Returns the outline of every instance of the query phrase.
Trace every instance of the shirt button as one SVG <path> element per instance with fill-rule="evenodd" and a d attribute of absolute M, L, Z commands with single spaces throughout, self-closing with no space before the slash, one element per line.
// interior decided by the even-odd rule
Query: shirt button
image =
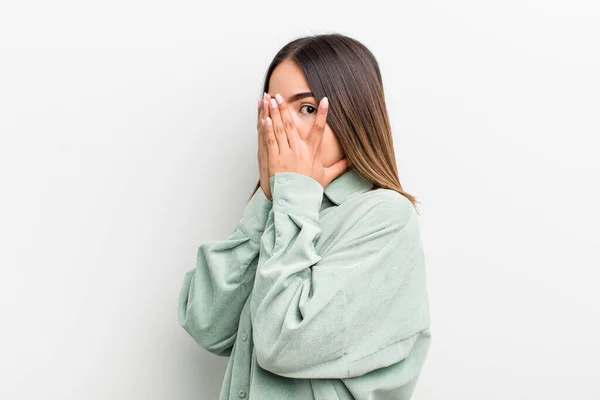
<path fill-rule="evenodd" d="M 246 341 L 248 337 L 249 336 L 245 333 L 244 332 L 241 336 L 241 339 L 244 341 Z"/>
<path fill-rule="evenodd" d="M 286 181 L 287 180 L 283 177 L 279 177 L 278 179 L 278 183 L 285 183 Z"/>
<path fill-rule="evenodd" d="M 278 204 L 282 206 L 283 205 L 287 202 L 283 199 L 279 199 L 278 202 Z"/>
<path fill-rule="evenodd" d="M 246 392 L 244 390 L 240 390 L 238 393 L 238 395 L 241 399 L 242 398 L 246 397 Z"/>

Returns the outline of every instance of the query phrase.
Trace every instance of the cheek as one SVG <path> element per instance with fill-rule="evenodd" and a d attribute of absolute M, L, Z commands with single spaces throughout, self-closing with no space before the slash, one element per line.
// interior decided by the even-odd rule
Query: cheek
<path fill-rule="evenodd" d="M 307 138 L 314 123 L 314 118 L 307 117 L 296 114 L 292 114 L 295 124 L 299 134 L 303 139 Z"/>
<path fill-rule="evenodd" d="M 327 125 L 322 141 L 322 153 L 328 160 L 333 161 L 340 159 L 343 155 L 340 144 L 332 130 Z"/>
<path fill-rule="evenodd" d="M 334 148 L 334 141 L 333 134 L 330 129 L 326 128 L 322 141 L 322 145 L 323 149 L 329 152 L 330 152 L 335 149 Z"/>

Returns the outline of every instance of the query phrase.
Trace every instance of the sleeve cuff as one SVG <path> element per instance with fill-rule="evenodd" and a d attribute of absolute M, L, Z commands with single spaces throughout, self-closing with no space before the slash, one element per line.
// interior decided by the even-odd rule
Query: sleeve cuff
<path fill-rule="evenodd" d="M 242 230 L 254 241 L 259 242 L 261 236 L 264 230 L 268 218 L 269 212 L 272 207 L 273 202 L 267 198 L 261 187 L 259 187 L 245 207 L 244 212 L 239 224 Z"/>
<path fill-rule="evenodd" d="M 302 174 L 291 172 L 275 173 L 270 179 L 270 184 L 273 200 L 272 202 L 274 211 L 299 216 L 305 216 L 316 222 L 319 222 L 319 213 L 323 197 L 324 190 L 320 183 L 308 176 Z"/>

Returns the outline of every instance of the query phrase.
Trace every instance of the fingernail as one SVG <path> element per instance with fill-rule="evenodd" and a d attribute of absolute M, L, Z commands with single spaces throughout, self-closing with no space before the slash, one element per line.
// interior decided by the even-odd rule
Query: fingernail
<path fill-rule="evenodd" d="M 324 97 L 321 101 L 323 107 L 327 108 L 328 106 L 328 98 L 326 97 Z"/>
<path fill-rule="evenodd" d="M 276 107 L 277 109 L 277 104 L 275 100 L 276 99 L 271 98 L 270 102 L 271 106 L 271 108 L 275 109 Z"/>
<path fill-rule="evenodd" d="M 277 103 L 282 104 L 283 102 L 283 97 L 279 94 L 278 93 L 275 95 L 277 102 Z"/>
<path fill-rule="evenodd" d="M 267 97 L 267 93 L 265 92 L 263 92 L 263 99 L 266 99 Z"/>

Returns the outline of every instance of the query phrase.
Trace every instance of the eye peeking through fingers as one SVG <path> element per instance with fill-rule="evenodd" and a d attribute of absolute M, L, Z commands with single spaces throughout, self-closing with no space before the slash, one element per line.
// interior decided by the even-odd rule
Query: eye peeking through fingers
<path fill-rule="evenodd" d="M 314 106 L 309 104 L 305 104 L 300 107 L 300 114 L 305 115 L 311 115 L 316 114 L 317 110 L 318 109 Z M 305 107 L 307 109 L 307 113 L 303 112 L 302 111 Z"/>

